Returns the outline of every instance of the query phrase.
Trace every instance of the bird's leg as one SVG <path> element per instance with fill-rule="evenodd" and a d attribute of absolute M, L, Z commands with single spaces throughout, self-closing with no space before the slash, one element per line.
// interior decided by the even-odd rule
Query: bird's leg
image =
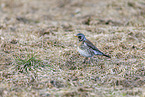
<path fill-rule="evenodd" d="M 91 58 L 89 56 L 89 60 L 88 62 L 90 65 Z"/>
<path fill-rule="evenodd" d="M 93 61 L 91 57 L 89 57 L 89 59 L 88 63 L 92 65 L 93 67 Z"/>
<path fill-rule="evenodd" d="M 89 64 L 92 63 L 92 58 L 90 56 L 88 63 L 89 61 Z"/>
<path fill-rule="evenodd" d="M 83 63 L 86 63 L 86 60 L 89 58 L 87 57 L 85 58 Z"/>
<path fill-rule="evenodd" d="M 90 62 L 93 67 L 93 59 L 91 57 L 89 61 L 90 61 L 89 64 Z"/>

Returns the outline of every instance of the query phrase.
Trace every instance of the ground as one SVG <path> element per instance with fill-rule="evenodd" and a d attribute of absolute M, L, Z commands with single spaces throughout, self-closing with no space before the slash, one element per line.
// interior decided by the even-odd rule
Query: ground
<path fill-rule="evenodd" d="M 0 97 L 11 97 L 18 96 L 16 97 L 34 96 L 38 97 L 53 96 L 71 96 L 82 97 L 86 96 L 93 97 L 130 97 L 145 97 L 145 0 L 0 0 L 0 72 Z M 94 56 L 90 62 L 82 63 L 84 59 L 77 51 L 77 39 L 75 35 L 80 32 L 86 35 L 87 39 L 94 43 L 99 49 L 106 54 L 111 56 L 111 58 L 107 58 L 102 56 Z"/>

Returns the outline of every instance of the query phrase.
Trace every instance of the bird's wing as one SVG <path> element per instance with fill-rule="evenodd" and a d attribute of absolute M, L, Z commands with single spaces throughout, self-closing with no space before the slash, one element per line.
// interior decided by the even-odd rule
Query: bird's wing
<path fill-rule="evenodd" d="M 93 43 L 86 39 L 85 42 L 88 47 L 92 50 L 93 50 L 95 54 L 104 55 L 97 47 L 93 45 Z"/>

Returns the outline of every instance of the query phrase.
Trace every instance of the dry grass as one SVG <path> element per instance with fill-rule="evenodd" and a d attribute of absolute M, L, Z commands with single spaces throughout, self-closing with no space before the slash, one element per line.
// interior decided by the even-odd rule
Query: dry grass
<path fill-rule="evenodd" d="M 19 96 L 69 96 L 91 96 L 100 97 L 109 96 L 113 97 L 132 96 L 136 96 L 145 97 L 145 9 L 145 0 L 70 0 L 1 0 L 0 3 L 0 64 L 0 96 L 4 97 Z M 84 57 L 79 55 L 76 49 L 77 44 L 77 40 L 74 36 L 79 32 L 84 33 L 88 39 L 92 41 L 99 49 L 107 54 L 111 55 L 111 59 L 100 56 L 95 56 L 92 61 L 92 64 L 86 63 L 87 64 L 82 64 Z"/>

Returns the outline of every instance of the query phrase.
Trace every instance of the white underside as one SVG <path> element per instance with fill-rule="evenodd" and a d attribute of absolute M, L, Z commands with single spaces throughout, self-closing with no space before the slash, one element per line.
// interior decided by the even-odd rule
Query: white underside
<path fill-rule="evenodd" d="M 88 50 L 81 50 L 78 46 L 77 50 L 78 48 L 78 51 L 82 56 L 87 57 L 92 57 L 92 54 L 88 54 L 90 53 L 86 51 Z"/>

